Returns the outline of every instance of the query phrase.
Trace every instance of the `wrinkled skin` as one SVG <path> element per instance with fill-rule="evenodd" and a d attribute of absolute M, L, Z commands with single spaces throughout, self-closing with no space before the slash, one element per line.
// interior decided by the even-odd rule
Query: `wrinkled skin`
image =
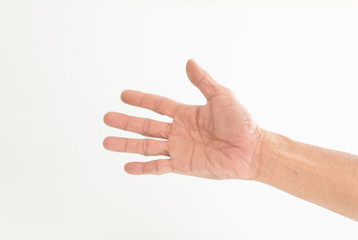
<path fill-rule="evenodd" d="M 167 98 L 132 90 L 125 90 L 121 95 L 123 102 L 132 105 L 146 108 L 173 118 L 172 123 L 168 123 L 130 116 L 120 113 L 110 112 L 105 115 L 104 121 L 107 125 L 121 129 L 138 133 L 150 137 L 161 138 L 165 140 L 153 139 L 131 139 L 115 137 L 107 137 L 103 143 L 105 148 L 112 151 L 136 153 L 148 156 L 160 155 L 170 157 L 146 162 L 130 162 L 125 165 L 125 172 L 132 174 L 154 174 L 175 173 L 214 179 L 255 179 L 259 171 L 262 143 L 266 132 L 255 122 L 250 114 L 236 98 L 232 92 L 218 83 L 192 59 L 189 59 L 186 66 L 187 75 L 190 80 L 203 94 L 207 100 L 206 105 L 200 106 L 182 104 Z"/>

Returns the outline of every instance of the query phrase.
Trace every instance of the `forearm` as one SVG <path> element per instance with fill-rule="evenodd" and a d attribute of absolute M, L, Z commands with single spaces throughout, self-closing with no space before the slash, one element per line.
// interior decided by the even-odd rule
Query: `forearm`
<path fill-rule="evenodd" d="M 257 180 L 275 187 L 298 197 L 316 204 L 355 220 L 358 220 L 358 156 L 306 144 L 295 141 L 281 135 L 266 131 L 262 146 L 261 156 L 259 162 L 259 168 Z"/>

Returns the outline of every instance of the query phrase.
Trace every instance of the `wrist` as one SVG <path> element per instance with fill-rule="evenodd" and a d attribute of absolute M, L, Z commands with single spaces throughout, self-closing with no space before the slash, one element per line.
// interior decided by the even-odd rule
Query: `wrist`
<path fill-rule="evenodd" d="M 277 134 L 274 133 L 263 129 L 261 129 L 259 135 L 257 139 L 256 147 L 254 153 L 253 163 L 253 167 L 255 170 L 253 175 L 251 179 L 252 180 L 264 182 L 267 177 L 268 179 L 270 170 L 269 169 L 270 164 L 269 163 L 270 159 L 272 159 L 275 151 L 276 150 L 278 145 L 278 141 Z"/>

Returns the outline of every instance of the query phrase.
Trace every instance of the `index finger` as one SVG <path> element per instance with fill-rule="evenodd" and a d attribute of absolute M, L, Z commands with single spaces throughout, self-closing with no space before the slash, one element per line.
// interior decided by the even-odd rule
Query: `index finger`
<path fill-rule="evenodd" d="M 148 109 L 156 112 L 163 115 L 166 115 L 173 118 L 174 115 L 177 110 L 181 104 L 175 101 L 165 97 L 157 95 L 142 92 L 134 90 L 126 90 L 122 92 L 121 97 L 122 101 L 128 104 Z"/>

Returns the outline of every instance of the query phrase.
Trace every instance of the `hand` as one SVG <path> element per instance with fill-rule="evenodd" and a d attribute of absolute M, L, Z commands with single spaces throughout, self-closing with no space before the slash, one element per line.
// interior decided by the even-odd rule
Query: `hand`
<path fill-rule="evenodd" d="M 148 156 L 164 155 L 171 158 L 144 162 L 130 162 L 125 165 L 125 172 L 132 174 L 154 174 L 175 173 L 214 179 L 255 179 L 259 170 L 262 140 L 265 132 L 253 119 L 247 110 L 239 102 L 231 91 L 217 83 L 213 78 L 192 59 L 189 59 L 186 66 L 187 75 L 191 82 L 200 90 L 207 100 L 206 105 L 202 106 L 182 104 L 167 98 L 132 90 L 124 90 L 121 96 L 122 101 L 128 104 L 149 109 L 173 118 L 172 123 L 163 122 L 130 116 L 121 113 L 109 112 L 104 117 L 104 122 L 109 126 L 141 134 L 148 137 L 161 138 L 167 140 L 141 139 L 133 139 L 114 137 L 106 137 L 103 144 L 106 149 L 114 151 L 136 153 Z"/>

